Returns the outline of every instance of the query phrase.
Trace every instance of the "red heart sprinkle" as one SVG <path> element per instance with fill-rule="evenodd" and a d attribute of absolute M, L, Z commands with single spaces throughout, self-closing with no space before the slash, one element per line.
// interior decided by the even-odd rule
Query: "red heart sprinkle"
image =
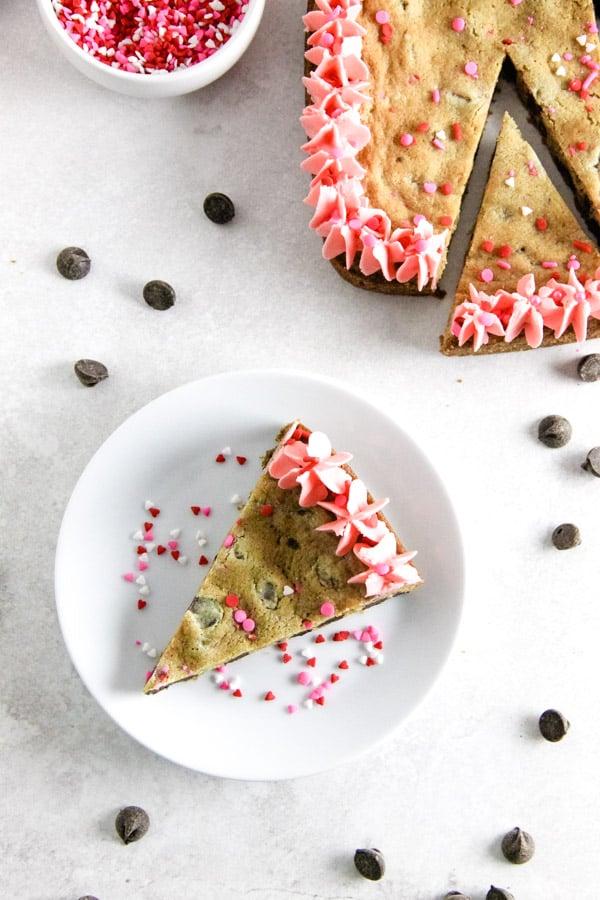
<path fill-rule="evenodd" d="M 339 631 L 341 632 L 336 632 L 334 635 L 333 640 L 338 642 L 347 640 L 349 637 L 349 631 Z"/>
<path fill-rule="evenodd" d="M 220 453 L 216 456 L 215 461 L 219 463 L 223 463 L 226 461 L 226 457 L 221 453 Z"/>
<path fill-rule="evenodd" d="M 141 610 L 145 608 L 148 602 L 140 598 L 137 602 L 137 606 L 139 610 Z"/>
<path fill-rule="evenodd" d="M 209 560 L 208 559 L 205 555 L 202 555 L 199 560 L 198 563 L 200 565 L 204 565 L 208 564 Z"/>
<path fill-rule="evenodd" d="M 338 668 L 345 670 L 349 669 L 349 665 L 347 661 L 345 660 L 343 660 L 339 663 Z"/>
<path fill-rule="evenodd" d="M 333 673 L 330 676 L 330 682 L 332 683 L 336 683 L 338 680 L 339 682 L 339 677 L 337 674 Z"/>
<path fill-rule="evenodd" d="M 242 697 L 242 693 L 240 689 L 238 689 L 240 688 L 236 689 L 232 692 L 232 696 L 236 697 L 237 698 Z"/>
<path fill-rule="evenodd" d="M 172 558 L 177 561 L 179 559 L 180 555 L 180 551 L 178 550 L 172 550 L 171 553 Z"/>
<path fill-rule="evenodd" d="M 160 555 L 164 554 L 165 553 L 167 549 L 166 547 L 162 545 L 158 545 L 157 548 L 157 554 Z"/>
<path fill-rule="evenodd" d="M 323 706 L 325 703 L 325 697 L 321 696 L 322 697 L 316 698 L 315 702 L 321 706 Z"/>
<path fill-rule="evenodd" d="M 273 510 L 273 506 L 270 504 L 264 504 L 261 508 L 260 512 L 263 516 L 267 517 L 271 515 L 272 515 Z"/>
<path fill-rule="evenodd" d="M 245 456 L 236 456 L 236 459 L 239 465 L 243 465 L 246 463 L 247 459 Z"/>
<path fill-rule="evenodd" d="M 284 653 L 282 656 L 282 662 L 286 664 L 290 662 L 292 660 L 292 656 L 288 653 Z"/>
<path fill-rule="evenodd" d="M 322 643 L 326 641 L 326 639 L 322 634 L 318 634 L 315 639 L 315 643 Z"/>
<path fill-rule="evenodd" d="M 372 666 L 376 664 L 376 662 L 374 658 L 368 657 L 366 661 L 366 665 L 368 666 Z"/>
<path fill-rule="evenodd" d="M 276 699 L 275 694 L 271 691 L 269 691 L 265 694 L 264 699 L 266 701 L 272 701 Z"/>
<path fill-rule="evenodd" d="M 316 657 L 311 657 L 313 658 L 307 659 L 307 665 L 313 667 L 313 669 L 316 665 Z"/>
<path fill-rule="evenodd" d="M 376 649 L 379 650 L 383 650 L 383 643 L 381 640 L 379 641 L 373 645 L 375 650 Z"/>
<path fill-rule="evenodd" d="M 151 507 L 148 511 L 154 519 L 156 517 L 160 514 L 160 509 L 155 507 Z"/>
<path fill-rule="evenodd" d="M 277 645 L 280 650 L 284 651 L 288 649 L 288 643 L 289 642 L 285 641 L 283 642 L 279 642 Z"/>
<path fill-rule="evenodd" d="M 153 527 L 154 527 L 152 522 L 144 522 L 143 527 L 144 532 L 146 532 L 151 531 Z"/>
<path fill-rule="evenodd" d="M 201 508 L 198 506 L 191 506 L 190 508 L 193 514 L 193 515 L 197 516 L 200 514 Z"/>
<path fill-rule="evenodd" d="M 147 552 L 146 547 L 142 545 L 139 545 L 136 549 L 137 554 L 140 555 L 141 555 Z"/>

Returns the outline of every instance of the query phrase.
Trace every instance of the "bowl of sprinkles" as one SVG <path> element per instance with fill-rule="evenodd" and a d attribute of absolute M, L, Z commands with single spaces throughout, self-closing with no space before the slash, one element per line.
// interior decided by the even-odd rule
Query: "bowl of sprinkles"
<path fill-rule="evenodd" d="M 261 21 L 265 0 L 37 0 L 39 10 L 53 40 L 75 67 L 97 83 L 119 92 L 138 97 L 157 98 L 181 95 L 204 87 L 222 76 L 240 59 L 250 44 Z"/>

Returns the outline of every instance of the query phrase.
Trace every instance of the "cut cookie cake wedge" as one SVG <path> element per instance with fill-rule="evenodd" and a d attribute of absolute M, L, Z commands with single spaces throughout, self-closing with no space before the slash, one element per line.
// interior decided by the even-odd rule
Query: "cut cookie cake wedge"
<path fill-rule="evenodd" d="M 600 253 L 583 231 L 548 176 L 530 145 L 523 139 L 513 119 L 505 114 L 478 217 L 446 331 L 441 339 L 441 351 L 448 355 L 519 350 L 600 337 Z"/>
<path fill-rule="evenodd" d="M 280 431 L 275 449 L 265 455 L 265 466 L 237 520 L 223 542 L 205 578 L 144 687 L 149 695 L 180 681 L 191 679 L 275 642 L 279 642 L 377 603 L 393 595 L 410 591 L 423 582 L 413 560 L 416 551 L 407 551 L 382 512 L 388 499 L 375 500 L 348 464 L 352 454 L 333 451 L 326 435 L 295 422 Z"/>
<path fill-rule="evenodd" d="M 433 0 L 310 0 L 304 20 L 307 46 L 304 84 L 308 102 L 300 119 L 308 138 L 302 149 L 308 155 L 302 165 L 312 178 L 306 202 L 314 209 L 310 225 L 323 240 L 322 251 L 342 277 L 359 287 L 389 293 L 434 294 L 445 266 L 449 242 L 457 224 L 463 199 L 500 71 L 507 58 L 516 74 L 517 87 L 532 111 L 558 164 L 567 174 L 586 220 L 600 227 L 600 54 L 592 0 L 469 0 L 468 4 Z"/>

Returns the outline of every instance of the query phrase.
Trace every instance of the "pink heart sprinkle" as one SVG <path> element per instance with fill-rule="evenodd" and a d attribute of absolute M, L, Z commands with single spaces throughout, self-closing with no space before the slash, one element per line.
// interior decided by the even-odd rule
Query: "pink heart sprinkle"
<path fill-rule="evenodd" d="M 140 560 L 138 564 L 138 567 L 139 571 L 144 571 L 149 568 L 148 567 L 148 563 L 142 560 Z"/>
<path fill-rule="evenodd" d="M 288 708 L 288 712 L 291 714 L 297 713 L 299 709 L 297 705 L 293 704 L 289 704 L 287 708 Z"/>
<path fill-rule="evenodd" d="M 129 582 L 133 582 L 135 577 L 133 573 L 125 573 L 123 576 L 124 579 Z"/>
<path fill-rule="evenodd" d="M 210 516 L 211 512 L 211 507 L 202 507 L 201 510 L 202 514 L 207 517 Z"/>
<path fill-rule="evenodd" d="M 170 540 L 167 545 L 170 550 L 174 550 L 177 549 L 178 545 L 178 541 L 176 540 Z"/>

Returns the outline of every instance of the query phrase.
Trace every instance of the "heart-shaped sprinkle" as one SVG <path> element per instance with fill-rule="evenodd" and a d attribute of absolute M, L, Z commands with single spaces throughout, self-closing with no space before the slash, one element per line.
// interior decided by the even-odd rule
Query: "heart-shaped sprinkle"
<path fill-rule="evenodd" d="M 334 634 L 333 639 L 335 641 L 340 642 L 344 641 L 348 639 L 350 635 L 350 631 L 339 631 Z"/>
<path fill-rule="evenodd" d="M 157 650 L 154 648 L 153 648 L 148 651 L 147 652 L 147 656 L 151 658 L 156 658 L 157 656 Z"/>
<path fill-rule="evenodd" d="M 282 656 L 282 662 L 285 664 L 289 663 L 292 659 L 292 656 L 288 653 L 284 653 Z"/>
<path fill-rule="evenodd" d="M 135 576 L 134 573 L 128 572 L 123 575 L 123 578 L 130 583 L 134 581 Z"/>
<path fill-rule="evenodd" d="M 325 703 L 325 697 L 321 696 L 321 697 L 316 698 L 315 702 L 321 706 L 323 706 Z"/>
<path fill-rule="evenodd" d="M 197 516 L 200 514 L 201 510 L 202 509 L 198 506 L 191 506 L 190 508 L 193 514 L 193 515 Z"/>
<path fill-rule="evenodd" d="M 238 456 L 240 455 L 236 456 L 236 461 L 237 461 L 239 465 L 243 465 L 247 462 L 247 458 L 244 456 Z"/>
<path fill-rule="evenodd" d="M 177 528 L 170 530 L 169 534 L 171 538 L 176 539 L 180 536 L 181 532 L 181 528 Z"/>
<path fill-rule="evenodd" d="M 363 631 L 361 630 L 354 630 L 352 633 L 355 639 L 357 640 L 361 640 L 361 635 L 362 637 Z"/>
<path fill-rule="evenodd" d="M 199 557 L 198 565 L 207 565 L 209 561 L 208 559 L 205 555 L 201 555 L 200 559 Z"/>
<path fill-rule="evenodd" d="M 146 553 L 146 549 L 145 545 L 139 545 L 136 549 L 136 553 L 139 555 L 145 554 Z"/>
<path fill-rule="evenodd" d="M 205 507 L 201 508 L 201 510 L 202 514 L 206 517 L 210 516 L 211 512 L 211 507 L 207 506 L 209 507 Z"/>
<path fill-rule="evenodd" d="M 382 641 L 378 641 L 372 646 L 377 650 L 383 650 L 383 643 Z"/>
<path fill-rule="evenodd" d="M 366 666 L 371 666 L 376 665 L 376 661 L 374 658 L 370 657 L 368 657 L 366 661 Z"/>
<path fill-rule="evenodd" d="M 137 541 L 138 540 L 142 540 L 143 538 L 143 534 L 141 529 L 138 530 L 132 534 L 132 539 Z"/>
<path fill-rule="evenodd" d="M 152 530 L 154 526 L 155 525 L 151 522 L 144 522 L 143 524 L 143 528 L 144 532 L 147 532 Z"/>
<path fill-rule="evenodd" d="M 223 453 L 219 453 L 214 460 L 218 463 L 223 463 L 226 461 L 226 457 Z"/>
<path fill-rule="evenodd" d="M 270 690 L 265 694 L 264 699 L 266 701 L 272 701 L 276 699 L 276 698 L 275 694 L 271 691 Z"/>
<path fill-rule="evenodd" d="M 188 560 L 188 557 L 184 555 L 180 555 L 178 559 L 177 560 L 178 564 L 183 565 L 187 564 Z M 178 552 L 180 551 L 176 551 L 174 552 Z"/>
<path fill-rule="evenodd" d="M 159 544 L 156 549 L 157 549 L 157 553 L 159 556 L 164 554 L 167 550 L 167 548 L 163 545 Z"/>
<path fill-rule="evenodd" d="M 326 639 L 324 635 L 320 634 L 318 635 L 317 635 L 315 639 L 315 643 L 322 643 L 326 641 Z"/>
<path fill-rule="evenodd" d="M 151 507 L 147 510 L 153 518 L 156 518 L 159 514 L 160 516 L 160 509 L 156 507 Z"/>
<path fill-rule="evenodd" d="M 220 689 L 223 690 L 229 690 L 230 688 L 229 682 L 225 680 L 219 686 Z"/>
<path fill-rule="evenodd" d="M 232 495 L 230 499 L 231 504 L 236 505 L 241 503 L 242 499 L 241 495 L 237 494 Z"/>
<path fill-rule="evenodd" d="M 242 691 L 238 688 L 232 692 L 232 696 L 238 698 L 242 697 Z"/>
<path fill-rule="evenodd" d="M 339 677 L 337 674 L 333 673 L 330 676 L 330 680 L 332 684 L 337 683 L 335 682 L 339 681 Z"/>
<path fill-rule="evenodd" d="M 308 709 L 311 709 L 313 705 L 313 700 L 309 698 L 307 698 L 307 699 L 303 701 L 303 706 Z"/>
<path fill-rule="evenodd" d="M 171 555 L 174 560 L 178 561 L 180 557 L 180 551 L 175 549 L 171 551 Z"/>
<path fill-rule="evenodd" d="M 294 590 L 291 586 L 287 585 L 286 584 L 283 588 L 282 592 L 284 596 L 289 596 L 293 594 Z"/>
<path fill-rule="evenodd" d="M 347 670 L 349 667 L 349 663 L 344 659 L 339 663 L 338 668 L 343 670 Z"/>
<path fill-rule="evenodd" d="M 154 507 L 155 505 L 154 501 L 150 500 L 146 500 L 144 505 L 145 511 L 149 511 L 151 507 Z"/>
<path fill-rule="evenodd" d="M 149 553 L 153 551 L 155 547 L 155 544 L 152 542 L 148 542 L 146 545 L 146 549 L 147 553 Z"/>
<path fill-rule="evenodd" d="M 170 550 L 176 550 L 178 547 L 178 541 L 176 540 L 172 540 L 168 541 L 167 546 Z"/>
<path fill-rule="evenodd" d="M 227 446 L 222 449 L 221 453 L 225 456 L 230 456 L 232 452 L 231 447 Z"/>
<path fill-rule="evenodd" d="M 316 657 L 312 657 L 308 659 L 307 660 L 307 665 L 312 667 L 313 669 L 316 665 Z"/>
<path fill-rule="evenodd" d="M 143 575 L 139 575 L 135 580 L 137 585 L 144 585 L 146 584 L 146 580 L 144 576 Z"/>
<path fill-rule="evenodd" d="M 138 599 L 137 603 L 137 607 L 139 611 L 145 608 L 148 602 L 142 599 Z"/>
<path fill-rule="evenodd" d="M 154 536 L 152 530 L 149 530 L 145 532 L 143 536 L 143 540 L 146 542 L 152 541 Z"/>
<path fill-rule="evenodd" d="M 288 641 L 278 642 L 277 646 L 280 650 L 284 651 L 288 649 Z"/>
<path fill-rule="evenodd" d="M 142 572 L 148 569 L 148 562 L 140 558 L 138 562 L 138 569 L 141 573 Z"/>
<path fill-rule="evenodd" d="M 297 705 L 293 704 L 289 704 L 287 708 L 289 714 L 293 714 L 297 713 L 299 709 Z"/>

